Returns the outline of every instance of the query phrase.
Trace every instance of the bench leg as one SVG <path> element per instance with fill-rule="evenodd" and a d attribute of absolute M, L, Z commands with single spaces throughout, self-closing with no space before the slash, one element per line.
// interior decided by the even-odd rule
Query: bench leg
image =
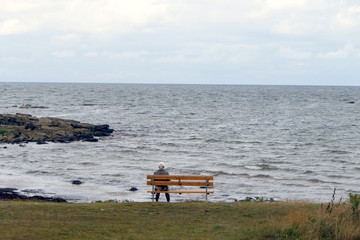
<path fill-rule="evenodd" d="M 153 176 L 152 179 L 152 202 L 154 202 L 155 194 L 155 192 L 153 191 L 155 191 L 154 178 Z"/>

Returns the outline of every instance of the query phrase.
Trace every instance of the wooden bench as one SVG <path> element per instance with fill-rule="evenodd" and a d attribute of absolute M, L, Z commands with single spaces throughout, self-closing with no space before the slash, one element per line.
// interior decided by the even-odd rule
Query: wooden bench
<path fill-rule="evenodd" d="M 189 175 L 147 175 L 147 185 L 152 185 L 152 190 L 146 192 L 152 193 L 152 198 L 153 202 L 155 193 L 180 193 L 178 194 L 187 193 L 200 193 L 204 194 L 207 201 L 207 195 L 214 192 L 214 190 L 209 190 L 214 186 L 213 181 L 213 176 L 203 176 L 195 175 L 197 176 Z M 193 190 L 183 189 L 163 191 L 159 191 L 155 190 L 155 186 L 197 186 L 205 190 Z"/>

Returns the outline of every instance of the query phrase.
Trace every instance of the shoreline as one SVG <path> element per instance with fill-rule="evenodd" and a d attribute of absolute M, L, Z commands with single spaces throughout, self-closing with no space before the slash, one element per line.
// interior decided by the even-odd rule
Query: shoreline
<path fill-rule="evenodd" d="M 104 199 L 99 198 L 90 200 L 87 196 L 82 196 L 83 199 L 87 199 L 90 201 L 81 201 L 80 199 L 76 199 L 56 196 L 56 194 L 49 194 L 37 192 L 36 190 L 27 189 L 21 190 L 11 187 L 0 187 L 0 201 L 23 200 L 35 200 L 50 202 L 60 202 L 79 204 L 88 204 L 100 202 L 104 203 L 108 202 L 119 203 L 126 202 L 141 203 L 145 203 L 152 202 L 150 194 L 146 200 L 138 201 L 126 198 L 127 199 L 116 199 L 114 198 Z M 324 201 L 309 200 L 303 199 L 286 199 L 282 200 L 276 199 L 270 197 L 252 196 L 247 196 L 239 199 L 235 198 L 230 201 L 215 199 L 212 200 L 211 198 L 207 201 L 197 194 L 195 198 L 185 198 L 187 197 L 172 199 L 171 203 L 198 202 L 221 203 L 239 203 L 243 202 L 254 203 L 258 203 L 262 202 L 264 203 L 299 202 L 303 202 L 311 204 L 326 204 L 330 202 L 334 202 L 339 203 L 346 201 L 348 196 L 345 198 L 341 197 L 338 200 L 336 196 L 336 191 L 334 191 L 332 196 L 329 195 L 329 199 Z M 159 202 L 165 201 L 162 197 Z M 132 190 L 128 190 L 129 193 Z"/>

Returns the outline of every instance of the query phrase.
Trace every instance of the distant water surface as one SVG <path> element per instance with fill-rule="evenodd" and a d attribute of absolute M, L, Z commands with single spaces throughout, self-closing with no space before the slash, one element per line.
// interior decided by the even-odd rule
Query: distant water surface
<path fill-rule="evenodd" d="M 44 145 L 31 144 L 17 145 L 0 145 L 0 187 L 15 187 L 27 194 L 38 194 L 63 197 L 75 202 L 91 202 L 97 200 L 150 201 L 150 187 L 146 186 L 146 175 L 154 172 L 159 162 L 164 162 L 171 174 L 211 174 L 215 176 L 215 193 L 208 198 L 212 201 L 231 201 L 252 197 L 273 198 L 277 200 L 296 200 L 329 201 L 335 187 L 338 197 L 346 198 L 348 193 L 360 193 L 360 87 L 248 86 L 180 85 L 81 84 L 33 83 L 0 83 L 0 113 L 25 113 L 40 117 L 46 116 L 70 119 L 96 124 L 108 124 L 117 131 L 110 137 L 101 139 L 98 143 L 76 142 L 67 144 L 51 143 Z M 202 199 L 199 195 L 173 195 L 172 200 Z M 24 104 L 48 107 L 39 109 L 19 109 Z M 71 185 L 72 180 L 84 181 L 83 185 Z M 138 192 L 127 191 L 132 187 L 138 187 Z"/>

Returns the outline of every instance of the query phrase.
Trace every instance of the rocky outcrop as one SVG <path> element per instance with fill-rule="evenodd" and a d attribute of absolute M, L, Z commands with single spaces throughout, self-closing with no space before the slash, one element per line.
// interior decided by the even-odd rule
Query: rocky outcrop
<path fill-rule="evenodd" d="M 0 188 L 0 200 L 36 200 L 52 202 L 67 202 L 65 199 L 56 197 L 47 197 L 35 195 L 36 196 L 26 196 L 19 193 L 18 193 L 16 188 Z"/>
<path fill-rule="evenodd" d="M 25 109 L 30 109 L 28 108 L 37 109 L 37 108 L 44 109 L 49 107 L 41 106 L 33 106 L 29 104 L 24 104 L 26 105 L 22 105 L 18 108 Z"/>
<path fill-rule="evenodd" d="M 0 143 L 13 143 L 36 142 L 40 144 L 48 142 L 59 142 L 86 141 L 94 142 L 99 140 L 95 137 L 108 136 L 115 130 L 109 128 L 108 124 L 100 125 L 96 125 L 78 122 L 78 121 L 47 117 L 38 118 L 31 115 L 18 113 L 16 114 L 0 114 Z"/>

